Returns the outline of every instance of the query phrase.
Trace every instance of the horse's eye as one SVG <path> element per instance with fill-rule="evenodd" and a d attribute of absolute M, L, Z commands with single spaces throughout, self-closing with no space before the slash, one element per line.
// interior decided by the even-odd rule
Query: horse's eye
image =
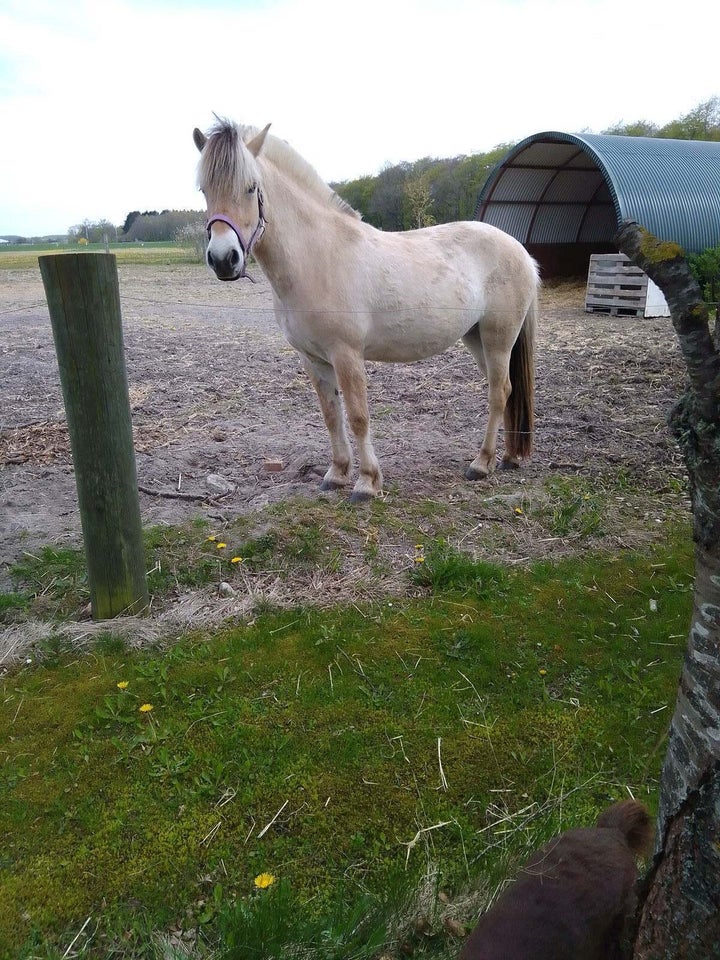
<path fill-rule="evenodd" d="M 248 194 L 251 194 L 255 192 L 257 184 L 253 184 L 247 189 Z"/>

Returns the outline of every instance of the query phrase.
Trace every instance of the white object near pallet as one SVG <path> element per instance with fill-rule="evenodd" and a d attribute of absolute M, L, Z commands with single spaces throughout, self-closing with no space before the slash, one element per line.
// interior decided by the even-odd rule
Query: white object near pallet
<path fill-rule="evenodd" d="M 648 277 L 648 283 L 644 316 L 647 317 L 670 317 L 670 311 L 664 296 L 659 287 Z"/>

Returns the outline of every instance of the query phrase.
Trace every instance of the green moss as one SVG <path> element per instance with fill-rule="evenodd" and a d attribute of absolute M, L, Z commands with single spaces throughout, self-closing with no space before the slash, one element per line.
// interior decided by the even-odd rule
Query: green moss
<path fill-rule="evenodd" d="M 660 241 L 653 235 L 645 230 L 641 229 L 641 238 L 640 251 L 642 256 L 646 258 L 648 262 L 655 264 L 667 261 L 684 258 L 684 251 L 682 247 L 676 243 L 665 241 Z"/>
<path fill-rule="evenodd" d="M 149 929 L 161 929 L 207 908 L 193 906 L 218 884 L 222 903 L 251 894 L 254 876 L 266 870 L 286 880 L 298 896 L 322 911 L 342 878 L 356 869 L 364 884 L 380 882 L 396 867 L 423 870 L 429 858 L 441 868 L 447 888 L 467 882 L 471 862 L 491 877 L 512 857 L 569 823 L 587 823 L 628 785 L 654 804 L 669 704 L 675 695 L 691 604 L 692 546 L 683 535 L 655 553 L 583 558 L 503 572 L 487 588 L 453 578 L 417 599 L 324 610 L 300 608 L 257 617 L 255 624 L 186 639 L 161 652 L 128 650 L 109 642 L 86 656 L 59 652 L 51 662 L 23 666 L 0 680 L 0 775 L 4 799 L 0 809 L 0 833 L 6 838 L 0 858 L 0 955 L 16 955 L 23 943 L 67 944 L 89 914 L 99 922 L 98 945 L 118 929 L 126 904 L 138 903 Z M 150 715 L 138 712 L 142 703 L 154 705 Z"/>

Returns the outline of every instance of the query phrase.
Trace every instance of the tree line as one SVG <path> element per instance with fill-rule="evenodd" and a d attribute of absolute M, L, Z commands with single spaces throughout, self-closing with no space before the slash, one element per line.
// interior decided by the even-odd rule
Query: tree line
<path fill-rule="evenodd" d="M 412 229 L 439 223 L 473 219 L 480 191 L 491 171 L 515 144 L 502 142 L 488 152 L 445 158 L 427 158 L 386 166 L 377 174 L 331 184 L 337 193 L 363 216 L 365 221 L 381 229 L 392 231 Z M 121 228 L 105 220 L 93 222 L 87 220 L 70 228 L 68 238 L 75 243 L 82 238 L 90 242 L 117 241 L 136 242 L 171 241 L 178 240 L 185 243 L 202 234 L 204 215 L 201 211 L 186 210 L 140 211 L 129 212 Z M 628 123 L 622 121 L 600 132 L 618 135 L 720 141 L 720 96 L 714 96 L 698 105 L 685 115 L 661 127 L 644 119 Z"/>
<path fill-rule="evenodd" d="M 385 167 L 376 175 L 332 184 L 333 189 L 362 215 L 364 220 L 384 230 L 403 230 L 460 220 L 473 219 L 480 191 L 493 168 L 515 144 L 498 144 L 490 152 L 444 159 L 426 158 Z M 714 96 L 698 105 L 685 115 L 663 126 L 644 120 L 627 123 L 623 121 L 600 132 L 607 134 L 679 139 L 720 141 L 720 96 Z"/>
<path fill-rule="evenodd" d="M 202 228 L 204 221 L 204 215 L 201 211 L 187 210 L 149 210 L 144 212 L 136 211 L 129 212 L 121 228 L 106 220 L 93 221 L 87 220 L 70 228 L 68 232 L 68 238 L 72 243 L 83 239 L 90 243 L 100 243 L 105 241 L 132 242 L 159 242 L 177 240 L 188 229 Z"/>

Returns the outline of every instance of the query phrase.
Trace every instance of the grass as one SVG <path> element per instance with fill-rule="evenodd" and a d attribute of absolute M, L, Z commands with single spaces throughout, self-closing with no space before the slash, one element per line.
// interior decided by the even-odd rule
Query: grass
<path fill-rule="evenodd" d="M 175 242 L 148 242 L 143 244 L 131 243 L 109 243 L 108 250 L 115 255 L 119 263 L 142 265 L 150 265 L 198 262 L 198 257 L 194 250 Z M 0 270 L 12 270 L 37 269 L 37 260 L 39 256 L 51 254 L 94 252 L 105 252 L 106 248 L 103 243 L 91 243 L 86 245 L 68 244 L 9 244 L 0 246 Z"/>
<path fill-rule="evenodd" d="M 26 593 L 11 592 L 9 593 L 0 594 L 0 618 L 6 611 L 17 610 L 27 610 L 30 600 L 30 595 Z"/>
<path fill-rule="evenodd" d="M 416 544 L 414 561 L 415 565 L 412 578 L 415 583 L 437 590 L 452 589 L 466 594 L 472 592 L 477 597 L 490 597 L 493 591 L 499 593 L 507 578 L 506 570 L 500 565 L 475 559 L 442 540 L 431 542 L 427 550 L 420 544 Z"/>
<path fill-rule="evenodd" d="M 591 483 L 580 477 L 556 477 L 547 481 L 546 486 L 548 500 L 545 510 L 549 519 L 549 530 L 554 536 L 567 537 L 575 535 L 586 536 L 599 534 L 602 530 L 604 500 Z"/>
<path fill-rule="evenodd" d="M 61 957 L 77 935 L 69 957 L 159 957 L 174 944 L 217 957 L 288 956 L 290 939 L 308 958 L 371 957 L 379 950 L 456 955 L 458 946 L 440 920 L 443 902 L 456 907 L 459 922 L 470 923 L 478 908 L 477 897 L 460 910 L 468 891 L 491 892 L 518 857 L 560 828 L 592 821 L 603 806 L 630 790 L 652 806 L 690 617 L 693 548 L 684 527 L 650 550 L 610 557 L 598 554 L 510 569 L 470 559 L 439 539 L 417 546 L 410 573 L 417 596 L 321 609 L 308 606 L 257 614 L 251 623 L 181 636 L 161 649 L 131 649 L 110 632 L 81 654 L 56 642 L 35 662 L 18 666 L 0 679 L 0 836 L 0 957 Z M 158 592 L 225 573 L 236 550 L 246 565 L 334 569 L 339 560 L 313 523 L 294 523 L 260 532 L 238 524 L 219 548 L 208 527 L 148 534 L 148 552 L 160 561 Z M 53 551 L 23 573 L 40 590 L 75 591 L 81 581 L 75 557 Z M 257 890 L 253 879 L 266 871 L 277 879 L 267 890 Z M 418 901 L 431 876 L 434 893 Z"/>
<path fill-rule="evenodd" d="M 268 512 L 272 521 L 264 532 L 252 532 L 251 522 L 242 517 L 226 525 L 221 533 L 210 533 L 209 523 L 201 518 L 185 525 L 155 526 L 144 531 L 144 537 L 149 590 L 158 605 L 178 593 L 229 580 L 238 588 L 245 588 L 249 581 L 259 576 L 287 579 L 302 572 L 308 575 L 321 571 L 331 576 L 341 567 L 341 558 L 338 548 L 328 546 L 326 533 L 318 516 L 313 517 L 312 508 L 301 518 L 294 519 L 279 507 Z M 0 623 L 6 610 L 30 609 L 60 618 L 76 617 L 86 608 L 90 597 L 83 549 L 45 547 L 35 553 L 25 552 L 23 559 L 12 567 L 12 575 L 24 588 L 22 592 L 0 595 Z"/>

